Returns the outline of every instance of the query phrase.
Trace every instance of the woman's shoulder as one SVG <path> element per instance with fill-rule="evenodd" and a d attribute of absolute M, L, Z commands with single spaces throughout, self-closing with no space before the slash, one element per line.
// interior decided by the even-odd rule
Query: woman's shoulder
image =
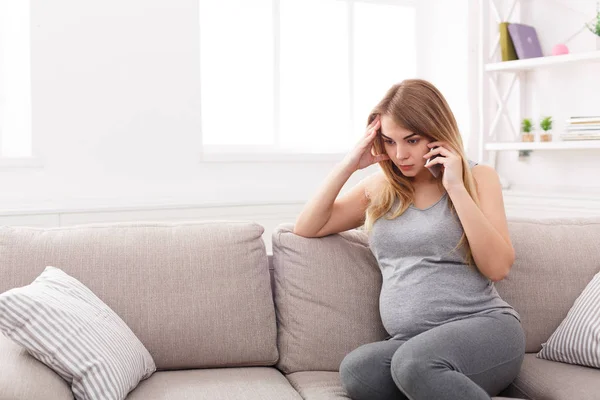
<path fill-rule="evenodd" d="M 495 168 L 489 165 L 485 164 L 476 164 L 476 166 L 471 167 L 471 170 L 474 180 L 478 183 L 482 181 L 486 181 L 489 182 L 493 180 L 499 180 L 499 176 Z"/>
<path fill-rule="evenodd" d="M 365 190 L 365 194 L 368 199 L 371 199 L 373 195 L 379 192 L 383 186 L 387 183 L 387 178 L 383 171 L 379 171 L 370 175 L 363 179 L 363 182 Z"/>

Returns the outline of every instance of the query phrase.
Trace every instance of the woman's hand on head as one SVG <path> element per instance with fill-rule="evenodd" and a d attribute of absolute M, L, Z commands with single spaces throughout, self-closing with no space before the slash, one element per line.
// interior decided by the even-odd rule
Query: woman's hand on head
<path fill-rule="evenodd" d="M 437 164 L 443 165 L 441 169 L 443 174 L 442 181 L 444 187 L 447 191 L 459 187 L 464 187 L 464 182 L 462 177 L 463 167 L 461 157 L 452 150 L 449 150 L 447 144 L 444 142 L 437 141 L 426 144 L 431 150 L 422 157 L 426 159 L 433 157 L 435 155 L 440 155 L 425 165 L 427 168 Z M 436 146 L 438 148 L 431 149 Z"/>
<path fill-rule="evenodd" d="M 389 160 L 388 154 L 373 155 L 373 143 L 381 126 L 380 117 L 378 114 L 373 121 L 368 125 L 365 134 L 354 147 L 346 156 L 343 161 L 343 162 L 350 171 L 354 172 L 367 167 L 375 163 L 387 160 Z"/>

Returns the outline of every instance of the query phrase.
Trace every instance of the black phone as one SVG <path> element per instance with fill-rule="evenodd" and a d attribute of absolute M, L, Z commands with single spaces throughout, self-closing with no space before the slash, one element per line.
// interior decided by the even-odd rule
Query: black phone
<path fill-rule="evenodd" d="M 427 167 L 434 177 L 439 177 L 441 170 L 442 165 L 440 164 L 436 164 L 430 167 Z M 440 156 L 441 155 L 437 154 L 428 159 L 426 163 L 428 163 L 432 160 Z M 432 150 L 436 149 L 438 146 L 431 148 L 431 150 Z"/>

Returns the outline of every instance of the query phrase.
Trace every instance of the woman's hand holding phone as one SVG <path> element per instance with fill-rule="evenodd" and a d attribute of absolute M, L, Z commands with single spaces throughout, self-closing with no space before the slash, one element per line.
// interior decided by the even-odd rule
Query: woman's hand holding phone
<path fill-rule="evenodd" d="M 454 151 L 449 149 L 450 147 L 444 142 L 440 141 L 437 141 L 426 144 L 431 150 L 422 157 L 430 159 L 425 165 L 426 167 L 430 169 L 439 165 L 442 169 L 443 173 L 442 182 L 444 188 L 448 191 L 455 187 L 464 187 L 464 183 L 462 178 L 463 162 L 461 157 Z"/>
<path fill-rule="evenodd" d="M 367 127 L 364 137 L 357 143 L 353 150 L 350 151 L 345 157 L 343 162 L 350 171 L 353 172 L 367 167 L 375 163 L 380 162 L 385 160 L 389 160 L 389 156 L 387 154 L 373 155 L 373 144 L 381 125 L 379 114 Z"/>
<path fill-rule="evenodd" d="M 435 178 L 438 178 L 442 171 L 441 169 L 442 165 L 440 164 L 434 164 L 426 168 L 428 168 L 428 169 Z M 436 158 L 440 156 L 439 154 L 435 154 L 426 161 L 426 165 L 427 165 Z M 435 150 L 438 146 L 434 146 L 431 150 Z"/>

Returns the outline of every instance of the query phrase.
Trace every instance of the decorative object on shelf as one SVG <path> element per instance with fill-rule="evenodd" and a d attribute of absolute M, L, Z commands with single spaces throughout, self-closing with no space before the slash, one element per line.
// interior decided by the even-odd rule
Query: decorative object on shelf
<path fill-rule="evenodd" d="M 500 39 L 501 51 L 501 55 L 502 61 L 509 61 L 518 59 L 513 42 L 509 33 L 508 26 L 511 24 L 507 22 L 501 22 L 499 25 Z"/>
<path fill-rule="evenodd" d="M 564 44 L 558 44 L 554 46 L 552 50 L 552 55 L 557 56 L 555 55 L 560 55 L 569 54 L 569 50 L 567 46 Z"/>
<path fill-rule="evenodd" d="M 600 2 L 598 3 L 597 4 L 597 9 L 596 16 L 592 22 L 587 24 L 586 25 L 590 31 L 591 32 L 596 36 L 596 49 L 600 51 Z"/>
<path fill-rule="evenodd" d="M 533 125 L 530 118 L 526 118 L 522 120 L 522 124 L 521 127 L 523 132 L 522 137 L 522 141 L 525 142 L 533 142 L 534 140 L 534 136 L 531 132 Z"/>
<path fill-rule="evenodd" d="M 568 54 L 569 50 L 566 44 L 587 29 L 591 31 L 596 37 L 596 50 L 600 50 L 600 9 L 597 5 L 597 14 L 594 18 L 587 22 L 583 24 L 581 28 L 566 39 L 553 47 L 552 52 L 553 55 L 557 55 Z"/>
<path fill-rule="evenodd" d="M 548 132 L 552 129 L 552 117 L 548 116 L 541 119 L 540 123 L 540 127 L 543 131 L 543 132 L 540 136 L 540 141 L 544 142 L 548 142 L 552 141 L 552 134 Z"/>
<path fill-rule="evenodd" d="M 533 26 L 516 23 L 510 23 L 508 26 L 508 30 L 515 48 L 516 53 L 519 59 L 525 59 L 539 57 L 543 57 L 541 48 L 535 28 Z"/>

